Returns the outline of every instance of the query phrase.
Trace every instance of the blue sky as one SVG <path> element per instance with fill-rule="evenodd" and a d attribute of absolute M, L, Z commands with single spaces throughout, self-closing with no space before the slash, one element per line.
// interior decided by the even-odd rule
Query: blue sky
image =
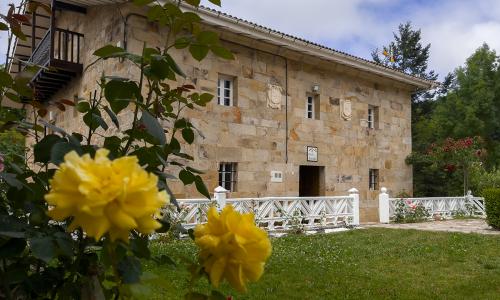
<path fill-rule="evenodd" d="M 396 30 L 399 23 L 411 21 L 415 27 L 421 29 L 424 42 L 431 43 L 430 67 L 438 72 L 442 77 L 464 63 L 465 59 L 484 42 L 500 52 L 500 0 L 362 0 L 222 0 L 223 11 L 235 16 L 331 47 L 351 54 L 370 59 L 370 51 L 387 43 L 392 39 L 392 32 Z M 0 34 L 0 62 L 4 60 L 6 37 Z M 8 3 L 15 0 L 1 0 L 0 11 L 5 12 Z M 207 0 L 202 1 L 207 4 Z"/>

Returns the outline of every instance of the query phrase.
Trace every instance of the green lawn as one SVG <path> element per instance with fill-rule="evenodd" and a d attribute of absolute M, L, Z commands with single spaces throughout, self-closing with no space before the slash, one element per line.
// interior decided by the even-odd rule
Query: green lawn
<path fill-rule="evenodd" d="M 311 236 L 297 235 L 273 239 L 273 253 L 261 281 L 249 285 L 248 294 L 237 294 L 226 285 L 221 290 L 227 294 L 232 294 L 236 299 L 500 299 L 500 236 L 491 236 L 471 234 L 427 232 L 412 230 L 382 229 L 373 228 L 330 234 L 323 234 Z M 186 287 L 187 273 L 181 266 L 176 269 L 165 266 L 157 266 L 148 262 L 146 270 L 154 273 L 165 279 L 162 284 L 155 284 L 153 288 L 158 299 L 182 299 Z M 195 248 L 191 241 L 160 242 L 155 243 L 153 251 L 155 255 L 167 254 L 176 257 L 182 256 L 195 258 Z M 208 291 L 208 285 L 205 280 L 196 287 L 199 291 Z"/>

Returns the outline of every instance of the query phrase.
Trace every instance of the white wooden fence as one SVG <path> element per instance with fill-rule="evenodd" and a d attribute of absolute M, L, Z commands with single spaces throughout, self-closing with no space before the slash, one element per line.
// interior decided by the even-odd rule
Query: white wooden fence
<path fill-rule="evenodd" d="M 204 199 L 177 199 L 181 211 L 172 206 L 164 209 L 164 213 L 169 215 L 176 222 L 181 224 L 188 229 L 205 222 L 209 206 L 216 205 L 219 210 L 226 205 L 230 204 L 238 211 L 243 213 L 254 212 L 256 223 L 261 227 L 269 231 L 286 230 L 297 228 L 310 229 L 324 227 L 336 227 L 352 225 L 359 225 L 359 195 L 356 189 L 349 190 L 349 195 L 345 196 L 303 197 L 272 197 L 250 198 L 226 198 L 227 191 L 220 187 L 215 189 L 214 200 Z"/>
<path fill-rule="evenodd" d="M 403 201 L 404 205 L 410 207 L 421 206 L 425 208 L 429 214 L 429 219 L 433 219 L 436 215 L 442 218 L 452 218 L 458 215 L 481 217 L 485 217 L 484 198 L 473 196 L 470 191 L 466 196 L 456 197 L 437 197 L 415 198 L 391 198 L 387 192 L 387 189 L 383 187 L 379 196 L 379 215 L 381 223 L 389 223 L 391 219 L 395 216 L 397 201 Z"/>

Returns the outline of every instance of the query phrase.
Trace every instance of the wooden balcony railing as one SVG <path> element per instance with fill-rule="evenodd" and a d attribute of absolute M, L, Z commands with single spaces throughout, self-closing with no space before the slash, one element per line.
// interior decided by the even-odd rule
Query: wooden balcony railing
<path fill-rule="evenodd" d="M 53 30 L 48 30 L 46 34 L 42 39 L 35 50 L 30 57 L 29 62 L 41 66 L 52 66 L 57 68 L 68 69 L 67 71 L 74 71 L 76 72 L 79 67 L 73 64 L 81 65 L 81 49 L 83 42 L 84 35 L 80 33 L 75 32 L 58 28 L 54 28 Z"/>
<path fill-rule="evenodd" d="M 40 101 L 47 101 L 63 87 L 76 76 L 82 73 L 83 69 L 81 58 L 81 48 L 83 45 L 84 34 L 79 33 L 54 27 L 53 29 L 49 29 L 33 52 L 28 61 L 29 63 L 38 65 L 42 67 L 32 78 L 31 83 L 35 91 L 35 97 Z"/>

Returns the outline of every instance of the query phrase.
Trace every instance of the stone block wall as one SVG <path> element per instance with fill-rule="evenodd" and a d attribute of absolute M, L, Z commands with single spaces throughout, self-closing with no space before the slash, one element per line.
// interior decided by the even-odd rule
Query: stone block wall
<path fill-rule="evenodd" d="M 360 192 L 362 222 L 378 220 L 378 191 L 369 191 L 368 169 L 379 169 L 379 187 L 387 186 L 393 195 L 403 191 L 412 193 L 412 170 L 404 161 L 411 151 L 411 130 L 410 87 L 402 84 L 333 63 L 284 50 L 225 31 L 220 34 L 224 45 L 235 53 L 236 60 L 228 61 L 210 55 L 201 62 L 194 61 L 188 53 L 177 51 L 172 54 L 189 77 L 181 83 L 192 83 L 201 91 L 216 94 L 218 76 L 222 74 L 234 77 L 236 84 L 235 94 L 237 106 L 229 107 L 218 105 L 216 99 L 205 108 L 187 111 L 185 115 L 203 132 L 204 138 L 198 136 L 193 145 L 185 145 L 185 151 L 195 157 L 192 167 L 205 171 L 204 178 L 210 191 L 218 185 L 218 166 L 220 162 L 238 162 L 237 189 L 229 197 L 276 196 L 299 196 L 299 166 L 304 165 L 324 166 L 324 195 L 346 195 L 349 188 L 356 187 Z M 97 49 L 107 44 L 123 43 L 123 17 L 132 12 L 142 13 L 132 6 L 123 5 L 119 14 L 115 6 L 90 8 L 86 16 L 68 11 L 58 15 L 57 26 L 85 33 L 83 61 L 85 68 L 96 58 L 91 55 Z M 138 71 L 131 64 L 108 59 L 93 65 L 58 93 L 55 98 L 75 99 L 85 97 L 98 88 L 97 82 L 102 74 L 138 78 Z M 142 17 L 132 16 L 128 18 L 127 43 L 129 51 L 140 53 L 144 42 L 150 47 L 162 47 L 165 43 L 166 29 L 147 23 Z M 69 131 L 83 131 L 83 127 L 73 109 L 63 112 L 53 109 L 57 124 Z M 319 85 L 319 119 L 306 119 L 306 96 L 312 92 L 312 85 Z M 201 198 L 193 186 L 184 187 L 179 181 L 171 181 L 170 186 L 178 198 Z M 269 107 L 267 101 L 268 85 L 280 86 L 282 91 L 281 105 L 279 109 Z M 379 108 L 379 129 L 368 129 L 367 118 L 369 104 Z M 348 120 L 341 119 L 339 99 L 350 99 L 352 103 L 352 118 Z M 318 162 L 307 162 L 306 146 L 318 147 Z M 271 171 L 283 171 L 283 183 L 271 182 Z M 118 116 L 124 125 L 131 122 L 131 108 Z"/>

